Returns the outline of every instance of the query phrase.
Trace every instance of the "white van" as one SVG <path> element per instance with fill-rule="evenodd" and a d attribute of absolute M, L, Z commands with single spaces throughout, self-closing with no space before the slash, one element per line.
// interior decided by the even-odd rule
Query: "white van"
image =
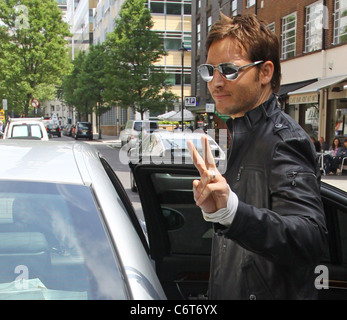
<path fill-rule="evenodd" d="M 43 122 L 42 118 L 10 118 L 8 123 L 7 123 L 3 137 L 3 139 L 28 139 L 48 141 L 49 139 L 46 129 Z"/>
<path fill-rule="evenodd" d="M 122 146 L 130 142 L 131 142 L 131 145 L 135 145 L 135 144 L 141 133 L 143 135 L 151 133 L 159 128 L 158 122 L 153 120 L 128 120 L 126 124 L 125 129 L 120 132 L 120 136 L 121 144 Z"/>

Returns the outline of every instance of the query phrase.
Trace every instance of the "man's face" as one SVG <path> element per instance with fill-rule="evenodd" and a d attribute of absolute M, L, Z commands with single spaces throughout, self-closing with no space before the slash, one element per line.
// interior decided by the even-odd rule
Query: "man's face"
<path fill-rule="evenodd" d="M 216 68 L 214 72 L 214 77 L 212 81 L 208 83 L 208 88 L 215 102 L 217 111 L 222 114 L 232 116 L 233 118 L 242 116 L 248 111 L 254 108 L 267 100 L 272 91 L 268 87 L 265 89 L 260 80 L 261 75 L 258 67 L 255 66 L 239 70 L 239 75 L 237 79 L 231 81 L 224 78 Z M 209 49 L 206 63 L 216 66 L 221 63 L 231 62 L 240 67 L 253 62 L 249 60 L 246 55 L 236 41 L 228 36 L 222 40 L 214 41 L 211 45 Z"/>

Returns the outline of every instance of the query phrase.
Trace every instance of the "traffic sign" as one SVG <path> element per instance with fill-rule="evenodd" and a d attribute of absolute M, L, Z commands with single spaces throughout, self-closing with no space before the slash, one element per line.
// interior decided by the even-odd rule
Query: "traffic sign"
<path fill-rule="evenodd" d="M 208 103 L 206 105 L 206 113 L 214 113 L 215 109 L 215 105 L 216 104 Z"/>
<path fill-rule="evenodd" d="M 33 100 L 32 98 L 31 105 L 31 106 L 35 108 L 39 106 L 40 102 L 39 104 L 39 100 L 34 98 Z"/>
<path fill-rule="evenodd" d="M 196 97 L 185 97 L 185 106 L 188 107 L 195 107 L 196 105 Z"/>

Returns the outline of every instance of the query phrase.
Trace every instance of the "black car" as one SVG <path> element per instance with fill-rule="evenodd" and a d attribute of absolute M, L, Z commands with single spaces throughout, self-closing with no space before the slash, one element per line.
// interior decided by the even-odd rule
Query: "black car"
<path fill-rule="evenodd" d="M 90 140 L 94 139 L 93 138 L 92 124 L 89 122 L 77 122 L 75 128 L 73 137 L 77 140 L 79 138 L 85 138 Z"/>
<path fill-rule="evenodd" d="M 47 134 L 50 135 L 54 136 L 61 137 L 61 130 L 59 124 L 53 122 L 49 122 L 46 126 Z"/>

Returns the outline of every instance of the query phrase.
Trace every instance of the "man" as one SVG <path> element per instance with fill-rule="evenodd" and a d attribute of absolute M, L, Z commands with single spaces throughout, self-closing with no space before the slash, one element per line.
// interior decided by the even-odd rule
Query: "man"
<path fill-rule="evenodd" d="M 325 141 L 323 137 L 320 137 L 319 140 L 319 142 L 321 146 L 321 151 L 323 152 L 327 150 L 329 150 L 329 146 L 326 141 Z"/>
<path fill-rule="evenodd" d="M 202 178 L 193 182 L 194 200 L 202 210 L 205 220 L 214 222 L 209 292 L 210 299 L 316 299 L 315 279 L 318 275 L 314 271 L 325 247 L 327 234 L 319 187 L 320 174 L 313 145 L 310 138 L 293 119 L 281 111 L 275 94 L 280 86 L 279 44 L 277 38 L 265 25 L 254 16 L 237 16 L 231 19 L 221 13 L 221 19 L 213 25 L 207 39 L 208 54 L 206 64 L 199 67 L 201 78 L 208 82 L 208 88 L 215 102 L 217 111 L 231 117 L 226 122 L 232 138 L 227 171 L 223 176 L 218 172 L 206 139 L 202 140 L 205 147 L 205 158 L 201 159 L 191 142 L 189 148 L 194 162 Z"/>

